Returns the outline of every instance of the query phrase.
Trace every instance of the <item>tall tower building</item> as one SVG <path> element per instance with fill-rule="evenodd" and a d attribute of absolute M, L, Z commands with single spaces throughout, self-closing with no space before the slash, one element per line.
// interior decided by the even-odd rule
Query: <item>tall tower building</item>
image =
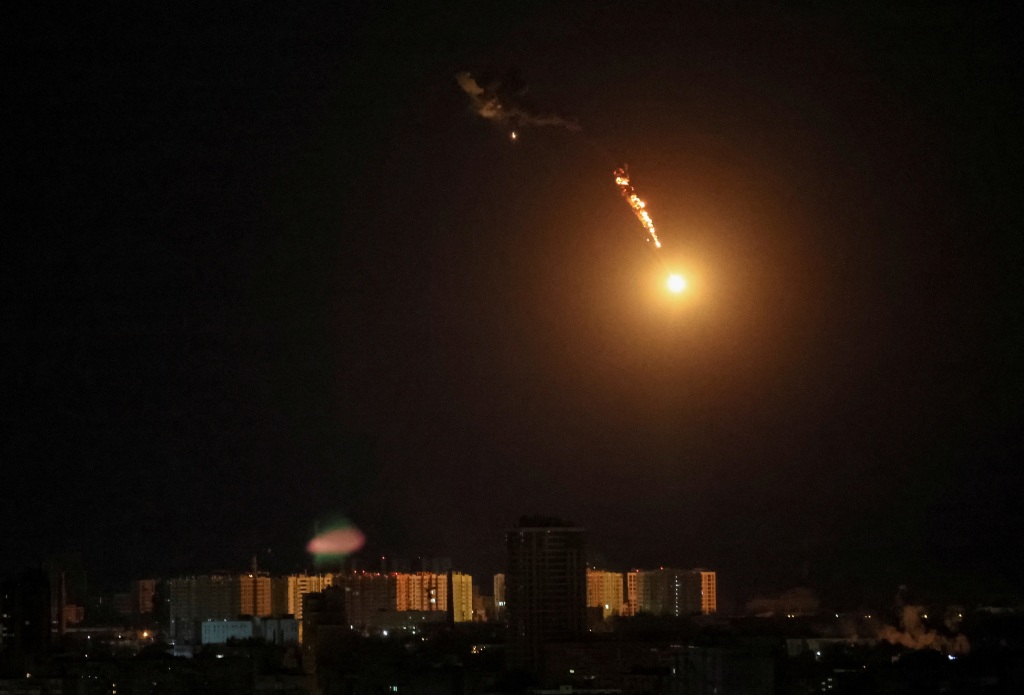
<path fill-rule="evenodd" d="M 199 625 L 202 621 L 214 619 L 235 620 L 241 613 L 241 589 L 239 576 L 220 573 L 211 575 L 181 577 L 168 580 L 167 585 L 169 600 L 169 634 L 172 640 L 185 643 L 197 643 L 200 638 Z"/>
<path fill-rule="evenodd" d="M 87 601 L 87 577 L 83 557 L 80 552 L 67 552 L 52 555 L 47 559 L 44 570 L 48 573 L 51 590 L 51 617 L 52 625 L 60 635 L 64 635 L 68 624 L 79 622 L 84 615 L 84 607 Z"/>
<path fill-rule="evenodd" d="M 700 613 L 705 615 L 717 612 L 717 591 L 716 572 L 700 569 L 692 571 L 699 577 L 700 587 Z"/>
<path fill-rule="evenodd" d="M 508 566 L 505 581 L 508 620 L 509 664 L 512 668 L 538 672 L 542 669 L 542 646 L 547 643 L 573 640 L 582 637 L 586 629 L 586 587 L 585 534 L 583 529 L 561 520 L 542 517 L 523 517 L 515 528 L 507 533 Z"/>
<path fill-rule="evenodd" d="M 623 575 L 619 573 L 591 569 L 587 569 L 587 607 L 600 608 L 604 619 L 619 615 L 622 611 L 624 593 L 623 588 Z"/>
<path fill-rule="evenodd" d="M 338 588 L 344 597 L 343 602 L 346 618 L 350 624 L 359 627 L 372 624 L 374 615 L 385 612 L 397 610 L 397 580 L 395 574 L 385 574 L 361 572 L 344 575 L 339 574 L 334 576 L 333 586 Z"/>
<path fill-rule="evenodd" d="M 473 585 L 471 575 L 458 572 L 449 572 L 447 576 L 448 580 L 448 591 L 447 604 L 452 623 L 469 622 L 473 620 L 474 599 L 473 594 Z"/>
<path fill-rule="evenodd" d="M 505 579 L 505 573 L 494 574 L 493 581 L 493 591 L 495 611 L 495 615 L 499 620 L 503 620 L 505 616 L 506 602 Z"/>
<path fill-rule="evenodd" d="M 271 588 L 271 579 L 268 573 L 255 570 L 239 577 L 238 582 L 240 593 L 240 614 L 261 617 L 269 617 L 272 613 Z"/>
<path fill-rule="evenodd" d="M 635 616 L 639 611 L 639 606 L 638 585 L 640 572 L 637 570 L 633 570 L 625 574 L 626 594 L 625 603 L 622 610 L 622 615 L 627 616 Z"/>
<path fill-rule="evenodd" d="M 395 611 L 445 611 L 449 608 L 447 602 L 448 592 L 448 575 L 428 572 L 396 573 L 395 577 L 397 593 Z"/>
<path fill-rule="evenodd" d="M 289 609 L 289 592 L 288 588 L 289 576 L 275 576 L 271 578 L 271 587 L 270 591 L 271 601 L 271 616 L 277 618 L 294 615 Z"/>
<path fill-rule="evenodd" d="M 329 574 L 308 575 L 304 574 L 287 576 L 287 613 L 293 615 L 297 620 L 301 621 L 303 617 L 303 598 L 304 594 L 321 592 L 333 584 L 335 575 Z"/>
<path fill-rule="evenodd" d="M 715 613 L 717 608 L 716 572 L 704 570 L 685 570 L 662 568 L 655 570 L 635 572 L 636 582 L 637 611 L 654 615 L 679 616 Z"/>
<path fill-rule="evenodd" d="M 135 580 L 132 585 L 132 601 L 133 613 L 140 615 L 148 615 L 154 613 L 154 597 L 156 593 L 156 579 Z"/>
<path fill-rule="evenodd" d="M 452 622 L 467 622 L 472 620 L 473 605 L 472 584 L 472 577 L 467 574 L 450 571 L 446 573 L 423 572 L 411 573 L 395 573 L 391 575 L 394 579 L 396 590 L 396 602 L 393 610 L 399 611 L 448 612 Z"/>
<path fill-rule="evenodd" d="M 50 650 L 51 632 L 51 588 L 47 573 L 41 570 L 26 570 L 17 576 L 0 582 L 0 653 L 7 665 L 23 673 L 32 672 L 44 661 Z"/>

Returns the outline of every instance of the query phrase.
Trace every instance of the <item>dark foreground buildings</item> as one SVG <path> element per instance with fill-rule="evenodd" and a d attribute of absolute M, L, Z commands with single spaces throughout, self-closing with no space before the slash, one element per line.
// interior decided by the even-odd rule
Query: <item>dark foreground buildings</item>
<path fill-rule="evenodd" d="M 50 651 L 51 587 L 46 573 L 40 570 L 27 570 L 14 577 L 0 582 L 0 675 L 10 672 L 17 674 L 33 672 L 44 661 Z"/>
<path fill-rule="evenodd" d="M 511 669 L 537 673 L 541 671 L 545 644 L 579 640 L 586 631 L 586 602 L 587 586 L 584 530 L 562 520 L 543 517 L 522 517 L 515 528 L 507 533 L 508 566 L 506 576 L 506 589 L 508 632 L 508 664 Z"/>

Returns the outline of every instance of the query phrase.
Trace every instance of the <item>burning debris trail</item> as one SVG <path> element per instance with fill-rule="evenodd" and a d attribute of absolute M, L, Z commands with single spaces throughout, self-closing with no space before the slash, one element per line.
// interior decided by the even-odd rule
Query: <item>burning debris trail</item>
<path fill-rule="evenodd" d="M 640 199 L 631 183 L 627 166 L 623 165 L 614 171 L 615 181 L 623 197 L 627 201 L 657 249 L 661 249 L 661 243 L 656 233 L 652 218 L 646 210 L 646 203 Z"/>
<path fill-rule="evenodd" d="M 527 103 L 525 98 L 527 86 L 515 71 L 496 72 L 486 71 L 475 75 L 468 72 L 461 72 L 456 75 L 456 81 L 469 98 L 471 107 L 474 113 L 508 130 L 509 141 L 515 142 L 520 136 L 520 129 L 532 126 L 551 126 L 562 127 L 572 131 L 580 131 L 578 121 L 568 119 L 553 113 L 541 111 Z M 627 166 L 624 164 L 614 170 L 615 183 L 645 230 L 655 249 L 662 249 L 652 218 L 646 209 L 646 203 L 637 194 L 631 182 Z M 669 273 L 666 286 L 671 293 L 678 294 L 687 290 L 687 281 L 681 274 Z M 664 259 L 657 254 L 658 262 L 668 271 Z"/>
<path fill-rule="evenodd" d="M 624 198 L 628 203 L 648 234 L 648 241 L 653 243 L 655 249 L 661 249 L 662 245 L 657 235 L 653 221 L 646 209 L 646 202 L 640 199 L 631 183 L 627 165 L 623 164 L 613 172 L 615 182 Z M 667 287 L 671 293 L 679 294 L 685 291 L 687 287 L 687 281 L 683 276 L 677 273 L 669 273 L 667 280 Z M 657 254 L 658 259 L 664 269 L 669 270 L 663 259 Z"/>

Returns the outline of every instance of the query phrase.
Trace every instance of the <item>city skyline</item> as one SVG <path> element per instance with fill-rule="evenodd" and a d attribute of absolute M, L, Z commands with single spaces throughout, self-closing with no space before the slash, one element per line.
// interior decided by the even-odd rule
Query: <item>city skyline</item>
<path fill-rule="evenodd" d="M 1019 127 L 1023 60 L 1009 9 L 965 6 L 721 6 L 705 3 L 590 3 L 583 9 L 531 0 L 497 8 L 485 3 L 259 2 L 248 7 L 72 8 L 26 12 L 4 44 L 11 70 L 3 217 L 2 482 L 0 576 L 66 551 L 82 553 L 97 587 L 136 577 L 246 565 L 255 552 L 266 567 L 305 567 L 309 540 L 341 520 L 361 530 L 367 555 L 450 557 L 471 574 L 501 568 L 509 521 L 530 513 L 557 513 L 587 529 L 594 562 L 614 567 L 710 567 L 720 573 L 722 596 L 810 587 L 844 605 L 895 594 L 901 585 L 934 595 L 1006 595 L 1024 585 L 1024 560 L 1012 548 L 1024 531 L 1024 426 L 1023 197 Z M 491 102 L 465 91 L 465 73 L 514 106 L 514 119 L 480 118 Z M 658 251 L 614 175 L 623 166 L 657 226 Z M 665 270 L 683 268 L 687 291 L 667 292 Z"/>
<path fill-rule="evenodd" d="M 53 555 L 40 565 L 27 562 L 11 575 L 28 570 L 43 570 L 55 587 L 64 586 L 65 600 L 79 605 L 96 596 L 112 596 L 128 605 L 138 605 L 152 599 L 154 588 L 153 582 L 199 576 L 219 576 L 239 581 L 248 576 L 252 585 L 240 589 L 239 605 L 252 607 L 254 599 L 262 606 L 266 598 L 253 599 L 257 595 L 269 597 L 276 590 L 259 582 L 270 578 L 304 577 L 315 581 L 309 586 L 318 586 L 317 578 L 341 574 L 405 575 L 428 574 L 441 575 L 452 572 L 486 578 L 479 586 L 486 588 L 492 586 L 492 578 L 508 571 L 507 560 L 497 567 L 471 573 L 466 573 L 466 567 L 447 557 L 414 556 L 400 557 L 392 555 L 370 556 L 357 553 L 326 563 L 312 555 L 305 564 L 288 567 L 261 567 L 255 555 L 250 558 L 248 566 L 219 563 L 211 567 L 178 569 L 165 574 L 143 574 L 119 577 L 115 582 L 97 587 L 90 580 L 90 563 L 78 553 Z M 586 558 L 587 573 L 616 575 L 621 577 L 639 572 L 665 570 L 665 562 L 643 567 Z M 708 571 L 706 567 L 694 567 L 692 571 Z M 241 610 L 242 614 L 260 614 L 251 610 Z M 127 586 L 129 593 L 117 591 Z M 622 602 L 626 596 L 623 584 Z M 289 599 L 289 605 L 294 605 L 294 599 Z"/>
<path fill-rule="evenodd" d="M 553 517 L 524 517 L 507 536 L 510 591 L 507 626 L 493 611 L 501 604 L 472 599 L 473 610 L 452 582 L 470 583 L 468 575 L 361 571 L 317 577 L 290 577 L 269 586 L 251 581 L 267 577 L 254 566 L 243 576 L 217 575 L 170 580 L 156 591 L 168 597 L 116 621 L 56 628 L 47 573 L 29 570 L 0 582 L 0 680 L 7 689 L 43 693 L 84 687 L 99 692 L 160 692 L 168 688 L 191 693 L 217 679 L 210 692 L 258 692 L 268 687 L 296 694 L 336 691 L 330 684 L 344 673 L 347 688 L 397 691 L 435 682 L 446 692 L 471 683 L 471 692 L 527 692 L 530 684 L 599 691 L 618 685 L 639 693 L 662 693 L 666 684 L 685 692 L 729 691 L 742 684 L 746 691 L 767 693 L 810 682 L 815 692 L 877 692 L 913 687 L 935 693 L 993 684 L 1017 692 L 1021 606 L 913 605 L 902 591 L 895 604 L 875 612 L 834 613 L 804 591 L 749 605 L 744 612 L 714 617 L 715 573 L 666 569 L 618 574 L 589 570 L 582 577 L 583 530 Z M 631 605 L 619 616 L 605 614 L 608 588 Z M 288 607 L 301 583 L 302 619 Z M 247 585 L 255 614 L 244 615 Z M 273 607 L 261 610 L 260 587 Z M 139 599 L 152 584 L 139 582 Z M 504 583 L 495 577 L 495 598 Z"/>

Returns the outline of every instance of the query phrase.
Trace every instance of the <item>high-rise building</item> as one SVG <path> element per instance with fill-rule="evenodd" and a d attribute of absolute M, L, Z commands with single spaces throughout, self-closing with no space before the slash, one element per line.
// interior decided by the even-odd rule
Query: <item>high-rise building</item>
<path fill-rule="evenodd" d="M 346 623 L 356 629 L 380 625 L 382 620 L 400 620 L 392 615 L 406 612 L 447 613 L 447 619 L 452 622 L 469 622 L 473 620 L 473 588 L 471 575 L 456 572 L 438 573 L 429 572 L 398 573 L 349 572 L 331 575 L 315 576 L 296 575 L 289 578 L 292 583 L 292 594 L 298 597 L 296 609 L 297 620 L 305 618 L 300 599 L 309 594 L 322 593 L 333 586 L 338 605 L 343 606 Z"/>
<path fill-rule="evenodd" d="M 456 623 L 473 621 L 474 609 L 474 595 L 472 577 L 467 574 L 456 572 L 448 572 L 448 595 L 446 601 L 451 620 Z"/>
<path fill-rule="evenodd" d="M 48 574 L 51 591 L 51 617 L 52 625 L 59 634 L 64 635 L 67 624 L 65 619 L 66 615 L 77 615 L 77 609 L 65 610 L 67 606 L 79 607 L 86 604 L 88 595 L 85 565 L 81 552 L 66 552 L 52 555 L 46 561 L 45 570 Z"/>
<path fill-rule="evenodd" d="M 685 570 L 662 568 L 655 570 L 632 572 L 636 577 L 637 612 L 668 616 L 681 616 L 714 613 L 717 609 L 716 580 L 715 572 L 704 570 Z"/>
<path fill-rule="evenodd" d="M 506 601 L 505 582 L 505 573 L 494 574 L 493 581 L 493 586 L 494 606 L 495 614 L 498 620 L 503 620 L 505 616 Z"/>
<path fill-rule="evenodd" d="M 619 573 L 592 569 L 587 568 L 587 607 L 600 608 L 604 619 L 619 615 L 622 611 L 624 593 L 623 588 L 623 575 Z"/>
<path fill-rule="evenodd" d="M 75 625 L 81 623 L 84 619 L 85 610 L 83 606 L 72 604 L 66 604 L 64 607 L 64 621 L 65 625 Z"/>
<path fill-rule="evenodd" d="M 452 622 L 472 622 L 473 605 L 472 588 L 472 579 L 470 575 L 458 572 L 435 573 L 431 572 L 419 572 L 415 573 L 392 573 L 395 584 L 395 604 L 390 610 L 399 611 L 447 612 Z"/>
<path fill-rule="evenodd" d="M 112 595 L 112 605 L 116 614 L 121 617 L 132 617 L 135 613 L 135 602 L 132 593 L 128 592 L 119 592 Z M 70 619 L 67 624 L 71 624 Z"/>
<path fill-rule="evenodd" d="M 472 606 L 472 622 L 487 622 L 489 618 L 493 618 L 493 596 L 485 596 L 481 593 L 478 585 L 474 583 L 471 584 Z"/>
<path fill-rule="evenodd" d="M 333 587 L 338 590 L 346 620 L 353 626 L 360 627 L 373 624 L 375 616 L 381 612 L 396 611 L 397 599 L 397 583 L 395 574 L 387 574 L 360 572 L 334 576 Z"/>
<path fill-rule="evenodd" d="M 50 649 L 51 633 L 51 586 L 47 573 L 41 570 L 27 570 L 18 575 L 0 582 L 0 650 L 6 662 L 22 672 L 35 671 L 37 665 L 44 660 Z"/>
<path fill-rule="evenodd" d="M 317 670 L 317 659 L 324 641 L 329 641 L 332 635 L 344 634 L 350 629 L 349 616 L 345 605 L 348 595 L 345 590 L 346 582 L 339 582 L 319 592 L 310 592 L 302 595 L 303 617 L 299 625 L 299 640 L 302 645 L 302 664 L 306 674 L 314 674 Z"/>
<path fill-rule="evenodd" d="M 705 615 L 717 612 L 717 589 L 716 572 L 702 569 L 692 571 L 700 577 L 700 613 Z"/>
<path fill-rule="evenodd" d="M 313 575 L 299 574 L 287 576 L 287 613 L 292 615 L 301 622 L 303 614 L 302 596 L 309 593 L 320 592 L 333 584 L 334 574 L 321 574 Z"/>
<path fill-rule="evenodd" d="M 510 668 L 539 672 L 542 668 L 542 648 L 545 643 L 579 639 L 586 631 L 586 567 L 584 530 L 562 520 L 542 517 L 523 517 L 515 528 L 507 533 L 508 568 L 505 579 L 506 585 L 509 648 L 508 652 Z"/>
<path fill-rule="evenodd" d="M 447 575 L 427 572 L 418 573 L 396 573 L 396 605 L 394 610 L 401 611 L 447 611 Z"/>
<path fill-rule="evenodd" d="M 132 582 L 133 611 L 138 615 L 148 615 L 154 613 L 154 597 L 156 593 L 156 579 L 144 579 Z"/>
<path fill-rule="evenodd" d="M 626 599 L 622 611 L 622 615 L 627 616 L 631 616 L 636 615 L 639 611 L 638 586 L 639 570 L 633 570 L 625 574 L 626 592 Z"/>
<path fill-rule="evenodd" d="M 288 576 L 276 576 L 271 578 L 271 613 L 272 617 L 279 618 L 287 616 L 295 616 L 289 609 L 289 605 Z"/>
<path fill-rule="evenodd" d="M 240 614 L 259 617 L 269 617 L 272 613 L 271 590 L 271 580 L 268 573 L 260 571 L 252 571 L 239 577 L 238 582 L 240 594 Z"/>
<path fill-rule="evenodd" d="M 185 643 L 198 643 L 200 638 L 199 625 L 204 620 L 233 620 L 241 614 L 241 589 L 238 575 L 221 574 L 182 577 L 168 580 L 167 585 L 169 600 L 169 633 L 172 640 Z"/>

